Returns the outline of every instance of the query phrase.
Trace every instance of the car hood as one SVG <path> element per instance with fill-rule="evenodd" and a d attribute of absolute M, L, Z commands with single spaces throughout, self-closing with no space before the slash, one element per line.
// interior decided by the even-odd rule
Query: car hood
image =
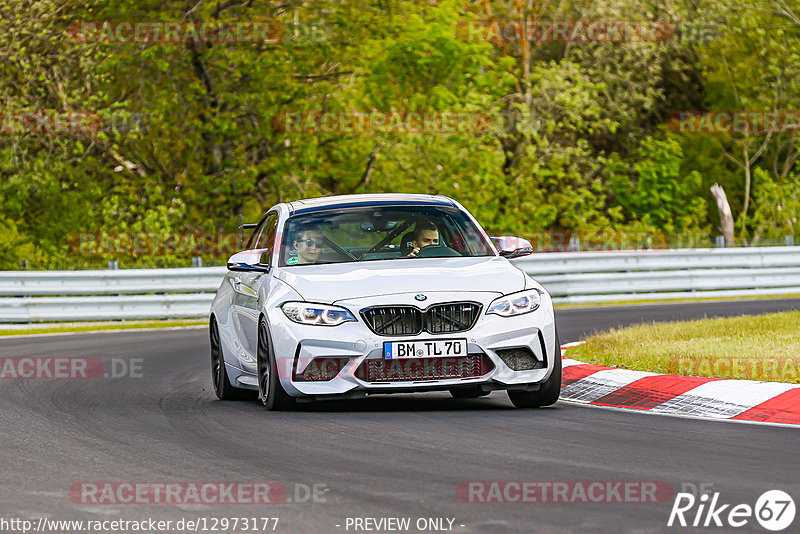
<path fill-rule="evenodd" d="M 505 294 L 523 290 L 525 286 L 525 275 L 503 257 L 474 257 L 470 258 L 424 258 L 300 266 L 276 269 L 275 277 L 291 286 L 307 301 L 323 303 L 333 303 L 340 300 L 401 293 L 438 292 L 485 292 Z"/>

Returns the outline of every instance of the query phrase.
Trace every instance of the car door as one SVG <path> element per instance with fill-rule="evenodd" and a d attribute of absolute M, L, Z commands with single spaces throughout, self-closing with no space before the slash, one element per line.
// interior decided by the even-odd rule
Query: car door
<path fill-rule="evenodd" d="M 240 343 L 247 355 L 247 360 L 252 362 L 256 361 L 257 349 L 257 335 L 259 312 L 258 297 L 260 286 L 265 283 L 268 288 L 269 272 L 239 272 L 230 279 L 235 293 L 234 300 L 234 310 L 239 322 L 237 332 L 240 338 Z M 262 254 L 262 263 L 271 265 L 276 239 L 278 216 L 277 212 L 270 212 L 256 230 L 247 248 L 253 250 L 260 250 Z"/>

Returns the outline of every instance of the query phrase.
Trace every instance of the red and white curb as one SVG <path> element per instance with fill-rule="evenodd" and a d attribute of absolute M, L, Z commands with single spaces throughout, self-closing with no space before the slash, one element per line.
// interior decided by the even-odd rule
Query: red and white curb
<path fill-rule="evenodd" d="M 661 374 L 612 368 L 585 363 L 564 357 L 566 350 L 582 343 L 578 342 L 561 345 L 563 369 L 561 399 L 591 405 L 643 411 L 648 413 L 674 415 L 700 418 L 793 425 L 800 425 L 800 384 L 712 378 Z"/>

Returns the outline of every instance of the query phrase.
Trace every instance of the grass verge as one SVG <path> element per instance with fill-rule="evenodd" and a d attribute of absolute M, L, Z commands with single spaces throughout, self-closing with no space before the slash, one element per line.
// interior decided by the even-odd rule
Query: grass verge
<path fill-rule="evenodd" d="M 192 320 L 164 320 L 100 322 L 45 324 L 35 326 L 0 328 L 0 338 L 6 336 L 82 332 L 104 330 L 118 330 L 164 328 L 203 325 L 208 324 L 206 319 Z"/>
<path fill-rule="evenodd" d="M 567 356 L 583 362 L 606 366 L 660 373 L 725 378 L 800 383 L 800 310 L 754 316 L 706 319 L 682 322 L 640 324 L 595 335 L 587 339 L 585 344 L 568 350 Z"/>

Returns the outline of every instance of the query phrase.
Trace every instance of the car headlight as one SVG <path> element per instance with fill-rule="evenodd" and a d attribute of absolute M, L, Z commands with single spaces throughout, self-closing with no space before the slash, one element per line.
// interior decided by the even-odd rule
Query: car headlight
<path fill-rule="evenodd" d="M 492 302 L 487 310 L 486 314 L 496 314 L 505 317 L 515 316 L 535 311 L 540 306 L 541 296 L 539 292 L 534 289 L 508 295 L 499 298 Z"/>
<path fill-rule="evenodd" d="M 350 311 L 342 307 L 320 304 L 316 304 L 301 302 L 286 302 L 280 307 L 287 317 L 294 322 L 307 325 L 336 326 L 346 322 L 356 321 L 356 319 Z"/>

